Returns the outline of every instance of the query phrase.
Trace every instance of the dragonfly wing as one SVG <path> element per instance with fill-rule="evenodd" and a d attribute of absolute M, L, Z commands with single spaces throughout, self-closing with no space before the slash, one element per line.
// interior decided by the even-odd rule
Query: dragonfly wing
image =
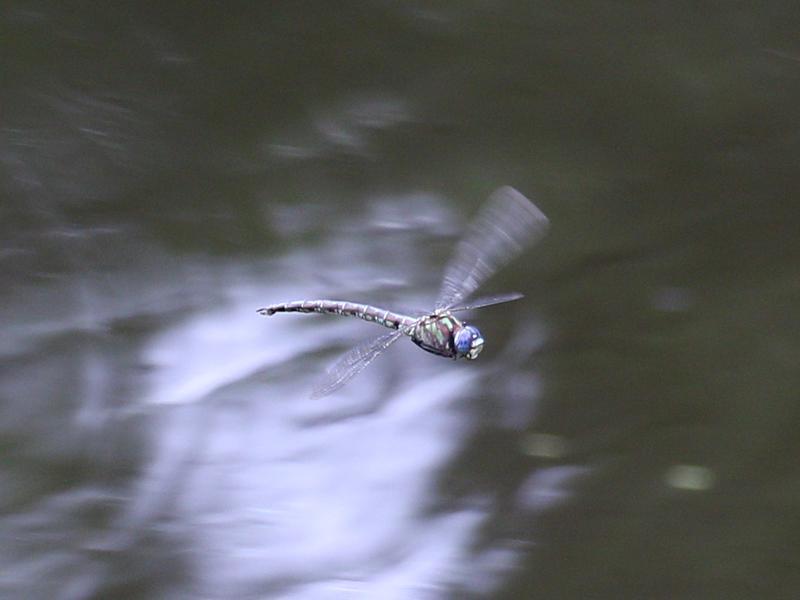
<path fill-rule="evenodd" d="M 388 347 L 403 336 L 403 331 L 394 331 L 379 337 L 368 340 L 354 347 L 344 354 L 329 367 L 325 376 L 316 385 L 311 396 L 313 400 L 330 394 L 341 387 L 365 368 Z"/>
<path fill-rule="evenodd" d="M 461 305 L 447 309 L 452 312 L 466 311 L 494 305 L 514 301 L 525 297 L 520 293 L 515 292 L 498 295 L 481 297 L 468 302 L 467 304 Z"/>
<path fill-rule="evenodd" d="M 512 187 L 506 186 L 495 191 L 468 227 L 446 269 L 436 308 L 448 308 L 461 302 L 470 295 L 494 273 L 516 256 L 528 245 L 533 243 L 542 237 L 548 228 L 549 220 L 532 202 Z"/>

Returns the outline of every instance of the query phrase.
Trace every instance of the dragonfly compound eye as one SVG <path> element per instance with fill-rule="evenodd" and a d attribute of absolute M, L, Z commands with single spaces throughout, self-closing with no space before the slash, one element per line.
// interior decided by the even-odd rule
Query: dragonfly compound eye
<path fill-rule="evenodd" d="M 484 341 L 478 329 L 472 326 L 465 326 L 455 335 L 454 344 L 458 357 L 464 357 L 471 360 L 477 358 L 483 347 Z"/>

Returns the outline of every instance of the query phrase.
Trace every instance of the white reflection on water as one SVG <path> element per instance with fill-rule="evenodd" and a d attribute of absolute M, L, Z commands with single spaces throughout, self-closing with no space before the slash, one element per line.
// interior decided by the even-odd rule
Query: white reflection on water
<path fill-rule="evenodd" d="M 420 598 L 454 588 L 489 591 L 517 560 L 520 550 L 511 543 L 474 551 L 481 527 L 492 514 L 491 500 L 479 497 L 434 514 L 426 512 L 438 499 L 439 476 L 464 447 L 477 415 L 467 408 L 499 363 L 507 376 L 500 388 L 500 420 L 509 427 L 528 419 L 539 385 L 524 373 L 531 348 L 499 348 L 479 364 L 455 363 L 422 352 L 409 342 L 399 343 L 333 397 L 309 401 L 312 380 L 337 353 L 382 329 L 360 321 L 313 315 L 279 315 L 266 319 L 254 312 L 267 302 L 331 295 L 368 301 L 391 277 L 397 289 L 412 276 L 435 280 L 440 272 L 430 270 L 427 240 L 454 228 L 443 207 L 431 211 L 443 220 L 417 221 L 411 231 L 398 226 L 425 198 L 379 198 L 364 215 L 369 222 L 333 224 L 318 245 L 259 262 L 173 255 L 134 237 L 109 240 L 109 248 L 87 241 L 81 259 L 100 255 L 107 267 L 20 292 L 4 308 L 10 322 L 0 352 L 21 361 L 6 389 L 15 401 L 4 408 L 8 430 L 27 439 L 53 472 L 38 476 L 54 488 L 12 517 L 0 518 L 0 531 L 22 541 L 0 548 L 0 563 L 13 569 L 14 577 L 0 578 L 0 590 L 14 590 L 36 579 L 41 598 L 60 588 L 71 597 L 86 597 L 127 580 L 219 597 L 244 595 L 323 598 L 358 593 L 365 597 Z M 5 491 L 36 494 L 25 466 L 5 474 Z M 58 471 L 67 456 L 89 473 L 71 474 Z M 426 305 L 411 293 L 409 304 Z M 322 277 L 319 257 L 328 261 Z"/>
<path fill-rule="evenodd" d="M 420 353 L 414 346 L 402 348 L 415 364 L 379 410 L 372 410 L 371 396 L 387 392 L 378 382 L 397 367 L 398 356 L 386 356 L 334 398 L 309 401 L 306 374 L 292 367 L 293 362 L 316 365 L 302 356 L 343 336 L 353 323 L 340 319 L 286 316 L 264 320 L 253 312 L 266 295 L 291 293 L 240 288 L 229 305 L 191 317 L 157 336 L 143 353 L 152 370 L 146 399 L 155 404 L 202 403 L 201 411 L 167 411 L 154 437 L 155 458 L 122 529 L 135 528 L 163 508 L 164 489 L 173 490 L 174 527 L 191 540 L 192 559 L 204 587 L 222 595 L 279 589 L 324 596 L 351 585 L 371 596 L 416 597 L 422 588 L 450 583 L 464 568 L 465 552 L 484 516 L 475 508 L 437 517 L 422 517 L 437 473 L 458 448 L 469 419 L 457 402 L 479 375 L 479 368 L 467 369 Z M 367 406 L 360 416 L 325 422 L 325 414 L 336 415 L 343 404 Z M 310 414 L 319 419 L 313 427 L 303 423 Z"/>
<path fill-rule="evenodd" d="M 216 391 L 250 376 L 267 367 L 294 359 L 303 354 L 334 342 L 335 332 L 325 328 L 313 336 L 295 334 L 296 326 L 288 320 L 274 319 L 268 324 L 255 311 L 266 294 L 251 294 L 243 296 L 238 303 L 227 305 L 189 316 L 179 324 L 159 334 L 143 351 L 143 361 L 152 368 L 144 402 L 155 404 L 176 404 L 196 402 L 207 398 Z M 268 290 L 269 294 L 274 295 L 276 290 Z"/>

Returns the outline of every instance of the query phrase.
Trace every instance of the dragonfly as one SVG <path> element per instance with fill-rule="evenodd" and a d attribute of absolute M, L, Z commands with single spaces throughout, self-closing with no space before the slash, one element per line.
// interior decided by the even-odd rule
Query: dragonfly
<path fill-rule="evenodd" d="M 528 247 L 543 237 L 549 227 L 549 220 L 535 204 L 514 188 L 505 185 L 492 193 L 465 230 L 445 270 L 439 294 L 433 310 L 419 315 L 409 315 L 362 303 L 334 300 L 303 300 L 272 304 L 257 310 L 260 315 L 269 316 L 279 313 L 321 313 L 354 317 L 389 328 L 391 332 L 366 341 L 349 350 L 331 365 L 311 394 L 311 398 L 319 398 L 332 393 L 342 387 L 397 341 L 406 337 L 427 352 L 447 358 L 475 360 L 483 350 L 484 340 L 477 327 L 457 318 L 454 314 L 522 299 L 523 295 L 515 292 L 469 299 L 485 281 Z"/>

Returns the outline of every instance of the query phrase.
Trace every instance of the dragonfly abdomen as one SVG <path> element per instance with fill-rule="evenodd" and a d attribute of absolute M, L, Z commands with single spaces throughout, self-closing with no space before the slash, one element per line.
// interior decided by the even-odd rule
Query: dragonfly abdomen
<path fill-rule="evenodd" d="M 369 322 L 374 322 L 390 329 L 397 329 L 409 327 L 415 323 L 416 319 L 374 306 L 346 301 L 324 300 L 304 300 L 270 305 L 258 310 L 260 314 L 267 316 L 280 312 L 318 313 L 339 315 L 356 317 Z"/>

